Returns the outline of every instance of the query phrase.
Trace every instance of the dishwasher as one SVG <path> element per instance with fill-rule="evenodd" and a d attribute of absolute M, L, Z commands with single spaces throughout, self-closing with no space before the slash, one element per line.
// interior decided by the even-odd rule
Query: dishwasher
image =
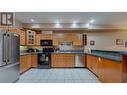
<path fill-rule="evenodd" d="M 76 54 L 75 57 L 75 67 L 85 67 L 84 58 L 84 54 Z"/>

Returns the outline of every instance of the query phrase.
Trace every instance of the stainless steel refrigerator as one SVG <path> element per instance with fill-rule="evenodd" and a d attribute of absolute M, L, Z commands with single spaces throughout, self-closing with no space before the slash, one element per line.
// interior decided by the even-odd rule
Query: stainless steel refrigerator
<path fill-rule="evenodd" d="M 0 83 L 9 83 L 16 82 L 17 79 L 18 81 L 19 75 L 19 56 L 20 52 L 19 51 L 20 43 L 20 39 L 19 35 L 9 32 L 5 30 L 0 30 Z"/>

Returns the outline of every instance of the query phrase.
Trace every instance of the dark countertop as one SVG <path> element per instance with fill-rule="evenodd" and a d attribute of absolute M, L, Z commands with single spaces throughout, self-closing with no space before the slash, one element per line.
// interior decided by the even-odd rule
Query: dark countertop
<path fill-rule="evenodd" d="M 19 54 L 21 55 L 19 56 L 29 55 L 34 54 L 38 54 L 43 52 L 23 52 Z"/>
<path fill-rule="evenodd" d="M 104 54 L 94 53 L 87 53 L 87 54 L 96 56 L 108 59 L 114 61 L 121 62 L 121 57 L 120 56 L 116 56 Z"/>
<path fill-rule="evenodd" d="M 96 56 L 108 59 L 114 61 L 121 62 L 122 60 L 121 55 L 127 55 L 127 51 L 112 51 L 98 50 L 92 50 L 92 52 L 90 53 L 85 53 L 82 51 L 62 51 L 56 52 L 52 52 L 52 54 L 87 54 Z M 25 53 L 20 53 L 21 56 L 26 55 L 33 54 L 37 54 L 42 53 L 44 52 L 33 52 L 29 53 L 23 52 Z"/>
<path fill-rule="evenodd" d="M 84 54 L 84 52 L 54 52 L 51 54 Z"/>
<path fill-rule="evenodd" d="M 120 54 L 123 55 L 127 55 L 127 51 L 120 51 Z"/>
<path fill-rule="evenodd" d="M 89 52 L 88 54 L 101 57 L 115 61 L 120 62 L 122 61 L 122 59 L 121 55 L 127 55 L 127 51 L 115 51 L 101 50 L 92 50 L 90 54 Z"/>

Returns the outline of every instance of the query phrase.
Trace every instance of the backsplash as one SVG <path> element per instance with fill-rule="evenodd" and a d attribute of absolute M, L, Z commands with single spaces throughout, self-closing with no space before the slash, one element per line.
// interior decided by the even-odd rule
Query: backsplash
<path fill-rule="evenodd" d="M 85 48 L 82 46 L 74 46 L 62 45 L 58 45 L 60 46 L 56 46 L 60 48 L 60 50 L 83 50 Z"/>
<path fill-rule="evenodd" d="M 20 52 L 27 52 L 25 51 L 29 48 L 26 46 L 20 46 Z"/>

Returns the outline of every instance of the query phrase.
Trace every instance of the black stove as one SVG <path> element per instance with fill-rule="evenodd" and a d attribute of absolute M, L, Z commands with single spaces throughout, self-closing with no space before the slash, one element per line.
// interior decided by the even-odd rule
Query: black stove
<path fill-rule="evenodd" d="M 47 69 L 51 68 L 51 53 L 54 52 L 54 48 L 43 48 L 43 49 L 42 53 L 39 53 L 38 56 L 38 68 L 41 69 Z"/>

